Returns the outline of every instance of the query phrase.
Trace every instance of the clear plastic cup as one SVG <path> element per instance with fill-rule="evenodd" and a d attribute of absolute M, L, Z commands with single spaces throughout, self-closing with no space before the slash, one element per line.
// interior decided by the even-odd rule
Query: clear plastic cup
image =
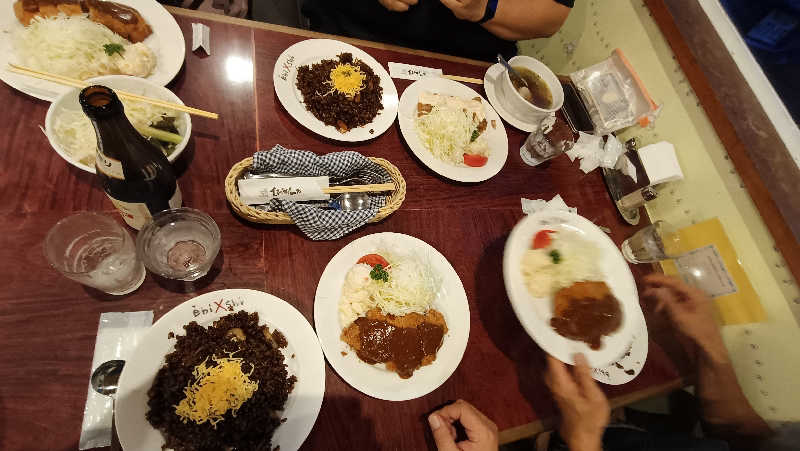
<path fill-rule="evenodd" d="M 121 295 L 129 293 L 137 289 L 143 281 L 146 273 L 143 264 L 137 257 L 133 239 L 125 229 L 110 217 L 92 212 L 81 212 L 60 220 L 48 233 L 43 246 L 45 255 L 52 267 L 68 278 L 110 294 Z"/>
<path fill-rule="evenodd" d="M 680 240 L 678 232 L 672 225 L 665 221 L 660 220 L 638 231 L 633 235 L 622 243 L 621 250 L 624 257 L 631 263 L 651 263 L 674 258 L 681 256 L 680 247 Z"/>
<path fill-rule="evenodd" d="M 221 246 L 221 236 L 218 226 L 210 216 L 198 210 L 189 208 L 179 208 L 163 211 L 153 216 L 153 220 L 144 226 L 137 236 L 136 247 L 139 256 L 148 270 L 165 278 L 186 281 L 193 281 L 207 274 L 213 263 Z"/>

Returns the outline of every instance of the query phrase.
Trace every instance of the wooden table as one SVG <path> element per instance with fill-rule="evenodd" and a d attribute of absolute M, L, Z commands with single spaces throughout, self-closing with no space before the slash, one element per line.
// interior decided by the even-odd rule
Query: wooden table
<path fill-rule="evenodd" d="M 460 367 L 439 389 L 419 399 L 396 403 L 374 400 L 349 387 L 329 366 L 326 371 L 326 395 L 316 424 L 303 449 L 424 449 L 432 446 L 424 414 L 446 401 L 465 397 L 494 420 L 502 431 L 502 441 L 509 441 L 552 426 L 555 409 L 542 379 L 544 354 L 519 325 L 506 296 L 501 271 L 503 246 L 512 227 L 521 219 L 520 197 L 548 199 L 559 193 L 586 218 L 611 229 L 616 244 L 637 230 L 626 225 L 614 209 L 599 171 L 586 175 L 564 156 L 535 169 L 522 163 L 518 150 L 526 135 L 509 126 L 509 159 L 499 175 L 481 184 L 457 184 L 441 178 L 417 161 L 401 138 L 397 124 L 370 142 L 350 146 L 322 140 L 291 119 L 276 99 L 272 79 L 274 61 L 287 46 L 314 35 L 310 32 L 172 9 L 189 45 L 192 21 L 210 25 L 214 53 L 209 58 L 187 51 L 185 66 L 169 87 L 187 104 L 220 113 L 219 121 L 193 117 L 193 139 L 178 164 L 185 205 L 209 212 L 220 226 L 223 242 L 218 274 L 202 279 L 191 294 L 149 277 L 135 293 L 120 298 L 102 294 L 60 276 L 43 258 L 42 241 L 48 229 L 59 219 L 81 209 L 115 213 L 95 177 L 65 163 L 50 147 L 37 125 L 43 122 L 48 105 L 3 85 L 0 89 L 4 120 L 0 124 L 0 215 L 2 276 L 0 289 L 0 449 L 76 450 L 100 312 L 154 310 L 156 319 L 176 305 L 200 293 L 227 288 L 253 288 L 271 293 L 296 306 L 311 323 L 316 285 L 327 262 L 345 244 L 367 234 L 388 231 L 411 234 L 431 244 L 447 257 L 463 281 L 470 304 L 472 333 Z M 391 160 L 402 172 L 408 184 L 407 198 L 401 209 L 379 224 L 370 225 L 336 242 L 311 242 L 292 226 L 259 226 L 239 220 L 228 208 L 222 184 L 230 166 L 256 151 L 276 144 L 323 153 L 349 148 Z M 671 338 L 671 331 L 658 318 L 647 315 L 651 338 L 648 360 L 641 374 L 628 385 L 604 388 L 616 406 L 681 386 L 688 371 L 684 357 Z M 381 63 L 395 61 L 443 68 L 446 73 L 482 78 L 487 65 L 458 58 L 404 50 L 380 44 L 359 43 Z M 632 267 L 637 279 L 652 268 Z M 395 81 L 401 94 L 409 81 Z"/>

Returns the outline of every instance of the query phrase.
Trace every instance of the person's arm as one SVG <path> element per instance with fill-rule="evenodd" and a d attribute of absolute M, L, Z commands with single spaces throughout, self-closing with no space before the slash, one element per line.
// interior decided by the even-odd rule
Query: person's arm
<path fill-rule="evenodd" d="M 656 312 L 665 311 L 679 332 L 685 335 L 695 347 L 697 370 L 696 396 L 700 399 L 701 414 L 709 435 L 728 440 L 737 448 L 746 449 L 754 449 L 754 443 L 768 437 L 772 432 L 768 425 L 755 411 L 746 398 L 736 378 L 728 353 L 714 319 L 712 301 L 700 290 L 690 287 L 677 279 L 661 275 L 649 275 L 645 280 L 647 288 L 642 296 L 657 300 Z"/>
<path fill-rule="evenodd" d="M 494 17 L 481 25 L 497 37 L 513 41 L 551 36 L 561 28 L 571 9 L 553 0 L 498 0 L 497 7 Z M 452 11 L 457 18 L 473 22 L 479 22 L 484 16 L 489 0 L 439 0 Z"/>

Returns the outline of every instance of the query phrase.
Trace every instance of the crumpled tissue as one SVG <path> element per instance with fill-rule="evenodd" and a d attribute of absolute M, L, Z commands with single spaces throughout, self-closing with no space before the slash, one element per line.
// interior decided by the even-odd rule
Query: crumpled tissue
<path fill-rule="evenodd" d="M 560 195 L 558 194 L 549 201 L 546 201 L 542 199 L 531 199 L 521 198 L 522 211 L 526 214 L 531 214 L 543 210 L 555 210 L 566 211 L 572 213 L 577 214 L 577 208 L 568 206 Z"/>

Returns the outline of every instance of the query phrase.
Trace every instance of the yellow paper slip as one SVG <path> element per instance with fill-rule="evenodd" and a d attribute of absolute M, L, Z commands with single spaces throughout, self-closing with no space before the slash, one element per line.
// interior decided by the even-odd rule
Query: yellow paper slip
<path fill-rule="evenodd" d="M 660 262 L 664 273 L 680 277 L 685 281 L 702 289 L 714 299 L 719 321 L 724 325 L 761 322 L 766 320 L 766 315 L 759 298 L 752 286 L 718 217 L 679 230 L 682 256 L 676 259 Z"/>

